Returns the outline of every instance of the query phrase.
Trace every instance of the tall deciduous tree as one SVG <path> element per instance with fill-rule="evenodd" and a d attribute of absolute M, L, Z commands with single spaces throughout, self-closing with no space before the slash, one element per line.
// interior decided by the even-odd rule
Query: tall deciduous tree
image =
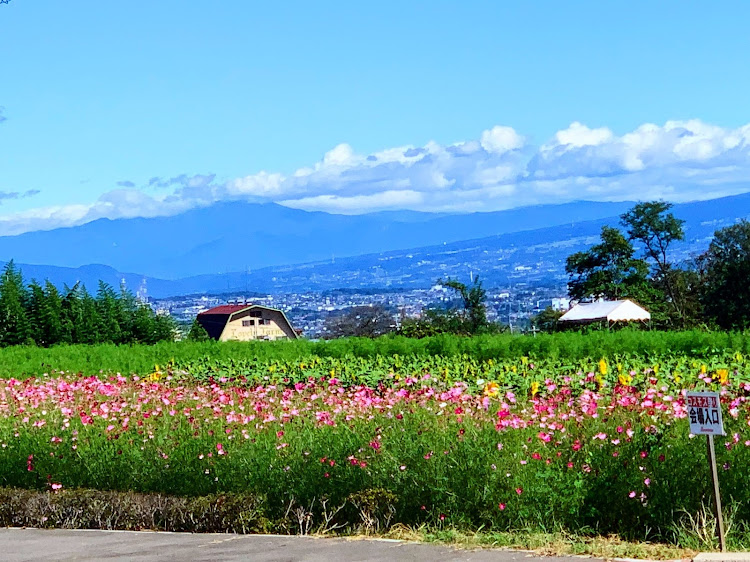
<path fill-rule="evenodd" d="M 704 273 L 704 281 L 701 299 L 707 314 L 721 327 L 727 329 L 746 329 L 750 328 L 750 267 L 750 222 L 743 220 L 737 224 L 716 231 L 707 251 L 701 257 Z"/>
<path fill-rule="evenodd" d="M 653 279 L 657 287 L 661 288 L 667 296 L 678 322 L 684 325 L 688 322 L 688 294 L 681 290 L 685 284 L 680 271 L 675 268 L 669 257 L 669 251 L 673 243 L 684 239 L 683 220 L 676 218 L 670 211 L 672 204 L 664 201 L 641 202 L 621 216 L 621 221 L 626 230 L 631 241 L 635 241 L 643 245 L 645 257 L 652 262 L 654 269 Z"/>
<path fill-rule="evenodd" d="M 635 258 L 635 249 L 629 240 L 616 228 L 605 226 L 601 229 L 600 243 L 593 245 L 587 250 L 575 253 L 568 257 L 566 263 L 566 271 L 569 276 L 568 291 L 572 298 L 578 300 L 589 298 L 604 298 L 610 300 L 629 298 L 645 303 L 651 300 L 651 294 L 648 278 L 649 268 L 645 260 Z"/>
<path fill-rule="evenodd" d="M 355 306 L 344 312 L 327 318 L 325 322 L 325 338 L 353 337 L 365 337 L 374 338 L 392 331 L 396 328 L 390 312 L 384 305 L 377 305 L 370 306 Z"/>
<path fill-rule="evenodd" d="M 459 295 L 462 301 L 464 317 L 468 325 L 468 331 L 471 333 L 477 333 L 488 326 L 486 314 L 486 291 L 482 286 L 478 275 L 474 281 L 473 285 L 469 287 L 457 280 L 449 278 L 445 280 L 438 280 L 438 283 L 451 289 Z"/>

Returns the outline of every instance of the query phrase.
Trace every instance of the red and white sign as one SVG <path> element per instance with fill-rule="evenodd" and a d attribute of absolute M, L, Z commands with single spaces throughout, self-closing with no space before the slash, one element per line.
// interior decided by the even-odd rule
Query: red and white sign
<path fill-rule="evenodd" d="M 718 392 L 688 392 L 686 395 L 686 401 L 690 425 L 690 433 L 697 435 L 725 435 L 721 411 L 721 406 Z"/>

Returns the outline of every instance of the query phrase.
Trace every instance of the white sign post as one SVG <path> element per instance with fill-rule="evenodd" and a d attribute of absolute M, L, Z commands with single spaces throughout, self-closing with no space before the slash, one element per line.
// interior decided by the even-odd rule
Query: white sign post
<path fill-rule="evenodd" d="M 713 435 L 725 435 L 722 418 L 719 392 L 687 392 L 686 399 L 691 433 L 695 435 L 707 435 L 707 448 L 715 499 L 715 507 L 717 522 L 717 530 L 721 552 L 726 550 L 723 520 Z"/>

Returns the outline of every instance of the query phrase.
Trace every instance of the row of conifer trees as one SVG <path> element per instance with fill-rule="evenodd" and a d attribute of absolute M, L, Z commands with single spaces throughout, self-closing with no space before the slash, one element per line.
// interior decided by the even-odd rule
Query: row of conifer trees
<path fill-rule="evenodd" d="M 157 314 L 146 304 L 138 301 L 134 295 L 123 286 L 116 290 L 111 285 L 100 281 L 95 295 L 90 294 L 83 284 L 77 283 L 71 287 L 66 285 L 60 290 L 48 280 L 41 284 L 34 280 L 26 284 L 21 273 L 11 260 L 4 268 L 0 280 L 0 346 L 25 345 L 51 346 L 56 344 L 135 343 L 151 344 L 164 340 L 173 340 L 176 332 L 174 320 L 169 316 Z"/>

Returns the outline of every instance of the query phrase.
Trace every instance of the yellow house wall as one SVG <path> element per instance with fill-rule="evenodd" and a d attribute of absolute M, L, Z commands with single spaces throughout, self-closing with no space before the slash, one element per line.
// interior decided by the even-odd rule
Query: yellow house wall
<path fill-rule="evenodd" d="M 288 338 L 293 340 L 296 336 L 288 327 L 282 315 L 279 311 L 261 310 L 262 318 L 270 321 L 269 323 L 262 325 L 257 324 L 260 318 L 250 316 L 250 311 L 246 311 L 234 315 L 224 328 L 220 338 L 221 341 L 233 340 L 240 341 L 246 341 L 263 339 L 272 340 Z M 242 326 L 243 320 L 254 320 L 254 325 L 250 326 Z"/>

